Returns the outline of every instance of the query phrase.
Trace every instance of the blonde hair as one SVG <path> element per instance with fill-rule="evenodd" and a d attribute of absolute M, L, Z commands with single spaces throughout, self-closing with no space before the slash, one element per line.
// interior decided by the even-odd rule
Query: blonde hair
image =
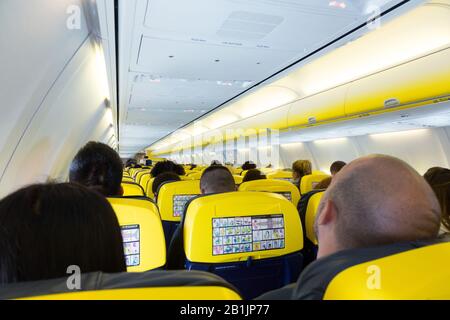
<path fill-rule="evenodd" d="M 308 160 L 296 160 L 292 165 L 292 170 L 299 175 L 300 178 L 306 175 L 310 175 L 312 172 L 312 165 L 310 161 Z"/>

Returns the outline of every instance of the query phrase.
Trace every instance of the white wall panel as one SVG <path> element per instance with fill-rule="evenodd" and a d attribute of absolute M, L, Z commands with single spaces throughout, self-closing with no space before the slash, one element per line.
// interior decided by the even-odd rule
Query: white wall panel
<path fill-rule="evenodd" d="M 0 197 L 24 185 L 54 179 L 62 181 L 67 179 L 68 167 L 77 150 L 89 140 L 96 140 L 113 143 L 110 138 L 114 132 L 112 111 L 105 104 L 105 83 L 107 79 L 103 54 L 94 43 L 92 34 L 88 28 L 84 15 L 86 0 L 2 0 L 0 4 L 0 88 L 1 113 L 0 124 Z M 79 8 L 80 28 L 71 29 L 67 27 L 67 22 Z"/>

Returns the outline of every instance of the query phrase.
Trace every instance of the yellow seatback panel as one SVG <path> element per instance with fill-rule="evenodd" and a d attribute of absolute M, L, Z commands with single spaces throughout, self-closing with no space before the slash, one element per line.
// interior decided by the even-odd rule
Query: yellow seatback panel
<path fill-rule="evenodd" d="M 322 175 L 308 175 L 304 176 L 301 178 L 300 189 L 302 195 L 303 195 L 313 190 L 315 186 L 323 180 L 330 177 L 329 175 L 325 175 L 321 174 Z"/>
<path fill-rule="evenodd" d="M 243 180 L 243 176 L 237 175 L 233 175 L 234 180 L 236 185 L 240 185 L 241 184 Z"/>
<path fill-rule="evenodd" d="M 146 191 L 148 186 L 147 185 L 150 180 L 151 180 L 151 176 L 148 172 L 147 174 L 143 175 L 140 180 L 139 183 L 144 190 L 145 193 Z"/>
<path fill-rule="evenodd" d="M 149 198 L 154 200 L 154 194 L 152 189 L 154 180 L 156 179 L 152 177 L 152 179 L 151 177 L 147 184 L 147 188 L 145 190 L 146 196 L 149 197 Z"/>
<path fill-rule="evenodd" d="M 314 229 L 314 223 L 315 219 L 321 199 L 324 193 L 325 192 L 319 192 L 310 197 L 308 203 L 305 218 L 305 222 L 306 236 L 310 241 L 316 245 L 318 244 Z"/>
<path fill-rule="evenodd" d="M 185 253 L 188 260 L 192 262 L 207 263 L 220 263 L 245 261 L 250 257 L 254 259 L 272 258 L 300 251 L 303 247 L 302 228 L 298 212 L 293 204 L 282 196 L 277 194 L 261 192 L 250 192 L 240 191 L 206 196 L 195 199 L 189 205 L 185 219 L 183 232 Z"/>
<path fill-rule="evenodd" d="M 293 173 L 289 171 L 280 170 L 276 171 L 269 173 L 266 175 L 267 179 L 276 179 L 289 181 L 291 182 L 293 178 L 292 174 Z"/>
<path fill-rule="evenodd" d="M 129 182 L 134 183 L 133 177 L 132 179 L 130 176 L 123 176 L 122 178 L 122 182 Z"/>
<path fill-rule="evenodd" d="M 206 286 L 204 287 L 199 286 L 191 287 L 185 286 L 187 287 L 164 287 L 142 288 L 117 289 L 109 290 L 85 291 L 40 296 L 20 299 L 21 300 L 188 300 L 241 300 L 241 297 L 233 290 L 223 287 Z"/>
<path fill-rule="evenodd" d="M 148 200 L 120 198 L 108 198 L 116 214 L 122 230 L 125 254 L 127 262 L 127 270 L 130 272 L 140 272 L 150 270 L 164 266 L 166 262 L 166 247 L 164 234 L 161 221 L 158 210 L 155 204 Z"/>
<path fill-rule="evenodd" d="M 126 196 L 145 196 L 145 193 L 141 186 L 139 184 L 132 182 L 122 182 L 122 187 L 124 192 L 123 195 Z"/>
<path fill-rule="evenodd" d="M 407 251 L 353 266 L 339 273 L 329 284 L 323 299 L 336 300 L 430 300 L 450 299 L 450 243 L 446 242 Z"/>
<path fill-rule="evenodd" d="M 202 172 L 195 172 L 190 174 L 187 176 L 191 179 L 196 180 L 200 180 L 201 176 L 202 176 Z"/>
<path fill-rule="evenodd" d="M 300 193 L 298 189 L 295 185 L 290 182 L 276 179 L 263 179 L 259 180 L 250 181 L 240 184 L 239 191 L 260 191 L 276 193 L 281 194 L 284 196 L 295 205 L 296 207 L 300 199 Z"/>
<path fill-rule="evenodd" d="M 167 183 L 162 186 L 159 191 L 158 196 L 158 205 L 161 215 L 161 219 L 165 221 L 174 221 L 178 222 L 181 220 L 181 216 L 183 212 L 184 205 L 187 201 L 196 196 L 200 195 L 200 184 L 199 180 L 185 180 L 187 181 L 182 181 Z"/>

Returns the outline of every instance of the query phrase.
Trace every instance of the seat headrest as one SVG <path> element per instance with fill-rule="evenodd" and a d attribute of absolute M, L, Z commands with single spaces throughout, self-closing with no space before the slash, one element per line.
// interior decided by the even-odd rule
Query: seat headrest
<path fill-rule="evenodd" d="M 318 208 L 324 192 L 317 192 L 309 198 L 306 211 L 305 220 L 306 237 L 313 243 L 316 245 L 318 244 L 316 236 L 314 229 L 314 224 L 315 218 L 317 214 Z"/>
<path fill-rule="evenodd" d="M 302 177 L 301 180 L 300 187 L 300 191 L 302 195 L 313 190 L 315 186 L 323 180 L 330 177 L 329 175 L 325 175 L 321 174 L 317 175 L 311 174 L 313 175 L 307 175 Z"/>
<path fill-rule="evenodd" d="M 11 284 L 0 288 L 0 299 L 33 299 L 56 300 L 128 300 L 132 299 L 143 300 L 238 300 L 242 299 L 235 288 L 214 274 L 197 271 L 152 271 L 140 273 L 122 273 L 108 274 L 100 272 L 81 274 L 81 290 L 73 291 L 69 290 L 67 284 L 68 279 L 64 278 Z"/>
<path fill-rule="evenodd" d="M 241 261 L 249 259 L 260 259 L 276 257 L 300 251 L 303 247 L 302 228 L 298 212 L 293 204 L 282 196 L 277 194 L 261 192 L 250 192 L 241 191 L 203 196 L 195 199 L 190 202 L 186 212 L 183 231 L 184 247 L 187 259 L 192 262 L 207 263 L 219 263 Z"/>
<path fill-rule="evenodd" d="M 300 193 L 298 189 L 295 185 L 290 182 L 282 180 L 276 179 L 262 179 L 260 180 L 255 180 L 246 182 L 240 185 L 239 191 L 262 191 L 276 193 L 281 194 L 294 204 L 296 207 L 300 198 Z"/>
<path fill-rule="evenodd" d="M 121 183 L 124 192 L 123 195 L 126 196 L 145 196 L 145 192 L 142 187 L 138 184 L 133 182 L 122 181 L 122 185 Z"/>
<path fill-rule="evenodd" d="M 446 242 L 427 246 L 395 254 L 358 264 L 350 267 L 337 274 L 328 285 L 325 292 L 324 299 L 362 299 L 366 300 L 373 299 L 415 300 L 442 299 L 450 300 L 450 243 Z"/>
<path fill-rule="evenodd" d="M 122 235 L 124 243 L 124 249 L 128 272 L 140 272 L 150 270 L 164 266 L 166 263 L 166 246 L 163 228 L 157 206 L 150 200 L 137 199 L 122 197 L 108 198 L 115 212 L 122 230 Z"/>
<path fill-rule="evenodd" d="M 167 183 L 162 185 L 159 190 L 157 200 L 161 215 L 161 219 L 164 221 L 175 221 L 177 222 L 181 220 L 181 216 L 183 213 L 185 204 L 191 199 L 197 196 L 201 193 L 200 188 L 200 184 L 199 180 L 187 180 L 185 181 L 180 181 Z"/>
<path fill-rule="evenodd" d="M 293 182 L 293 179 L 292 172 L 289 171 L 279 170 L 277 171 L 276 171 L 269 173 L 266 175 L 267 179 L 276 179 L 283 180 L 291 182 Z"/>

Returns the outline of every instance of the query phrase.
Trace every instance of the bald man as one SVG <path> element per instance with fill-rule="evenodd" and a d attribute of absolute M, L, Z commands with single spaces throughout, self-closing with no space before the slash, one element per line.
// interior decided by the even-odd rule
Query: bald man
<path fill-rule="evenodd" d="M 440 213 L 440 207 L 432 190 L 423 178 L 411 167 L 406 163 L 396 158 L 384 155 L 372 155 L 355 160 L 341 170 L 333 179 L 329 187 L 322 198 L 315 221 L 315 230 L 319 245 L 318 258 L 326 256 L 341 250 L 383 245 L 392 243 L 436 238 L 439 229 Z"/>
<path fill-rule="evenodd" d="M 327 285 L 336 274 L 350 266 L 407 250 L 433 242 L 438 235 L 440 224 L 440 207 L 432 190 L 426 182 L 414 169 L 404 162 L 394 157 L 383 155 L 372 155 L 360 158 L 348 164 L 336 175 L 322 198 L 315 221 L 315 230 L 318 241 L 318 260 L 308 266 L 302 273 L 297 283 L 265 295 L 260 299 L 283 299 L 287 298 L 300 299 L 322 299 Z"/>

